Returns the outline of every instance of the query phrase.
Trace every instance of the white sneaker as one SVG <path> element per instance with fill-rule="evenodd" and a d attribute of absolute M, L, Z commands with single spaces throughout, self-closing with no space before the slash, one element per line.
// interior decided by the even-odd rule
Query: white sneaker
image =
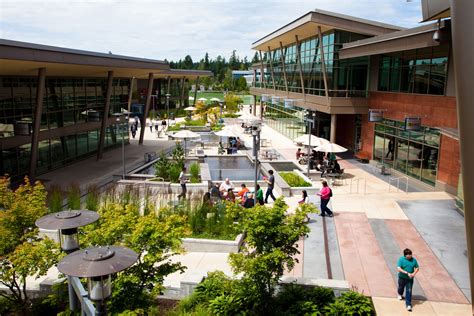
<path fill-rule="evenodd" d="M 403 296 L 399 295 L 397 296 L 398 300 L 401 300 L 399 301 L 403 300 Z"/>
<path fill-rule="evenodd" d="M 411 311 L 410 312 L 412 311 L 412 307 L 409 305 L 406 307 L 407 311 Z"/>

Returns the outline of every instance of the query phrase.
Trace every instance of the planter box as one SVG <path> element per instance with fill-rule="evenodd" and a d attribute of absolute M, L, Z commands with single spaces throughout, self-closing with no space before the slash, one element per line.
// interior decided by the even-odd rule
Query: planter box
<path fill-rule="evenodd" d="M 239 250 L 244 240 L 245 234 L 239 234 L 234 241 L 228 240 L 205 239 L 191 238 L 184 238 L 182 239 L 184 249 L 188 252 L 206 252 L 229 253 L 235 253 L 239 252 Z"/>

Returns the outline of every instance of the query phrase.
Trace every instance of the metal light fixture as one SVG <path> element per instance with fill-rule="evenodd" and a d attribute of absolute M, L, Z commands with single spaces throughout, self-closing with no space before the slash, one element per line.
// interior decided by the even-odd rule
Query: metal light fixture
<path fill-rule="evenodd" d="M 42 217 L 35 222 L 36 226 L 42 229 L 57 230 L 59 231 L 59 240 L 61 248 L 64 252 L 69 253 L 79 249 L 78 228 L 94 222 L 98 220 L 99 216 L 97 212 L 86 210 L 71 210 L 50 214 Z"/>
<path fill-rule="evenodd" d="M 96 315 L 106 315 L 106 310 L 105 301 L 110 297 L 112 292 L 111 283 L 111 275 L 126 269 L 131 266 L 137 261 L 138 257 L 137 253 L 132 250 L 125 247 L 117 246 L 108 246 L 102 247 L 98 247 L 92 247 L 82 250 L 74 252 L 68 255 L 61 260 L 58 265 L 58 270 L 65 275 L 72 277 L 84 277 L 88 279 L 88 295 L 89 299 L 95 302 L 97 308 Z"/>

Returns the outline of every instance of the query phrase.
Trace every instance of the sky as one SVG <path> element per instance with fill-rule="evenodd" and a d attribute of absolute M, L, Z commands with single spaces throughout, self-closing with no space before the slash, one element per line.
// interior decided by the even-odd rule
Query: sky
<path fill-rule="evenodd" d="M 0 0 L 0 38 L 105 53 L 162 60 L 176 61 L 190 55 L 195 62 L 203 58 L 207 51 L 213 60 L 219 55 L 228 59 L 234 49 L 240 58 L 246 56 L 251 60 L 255 52 L 251 50 L 252 43 L 279 28 L 315 9 L 320 9 L 405 27 L 416 27 L 421 19 L 421 0 L 266 0 L 174 0 Z"/>

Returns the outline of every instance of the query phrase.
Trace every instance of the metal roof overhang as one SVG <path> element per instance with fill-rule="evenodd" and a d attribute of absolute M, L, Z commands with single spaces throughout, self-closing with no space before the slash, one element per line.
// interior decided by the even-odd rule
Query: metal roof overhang
<path fill-rule="evenodd" d="M 404 29 L 400 27 L 391 25 L 344 15 L 321 10 L 316 10 L 308 13 L 293 21 L 279 29 L 260 39 L 252 44 L 252 49 L 258 50 L 267 51 L 269 46 L 271 50 L 280 47 L 280 41 L 284 46 L 295 42 L 295 34 L 301 40 L 316 35 L 318 26 L 321 27 L 321 31 L 325 32 L 332 29 L 338 29 L 373 36 L 389 33 Z"/>
<path fill-rule="evenodd" d="M 344 59 L 365 56 L 389 53 L 427 47 L 437 46 L 441 44 L 441 42 L 433 40 L 433 35 L 438 29 L 438 23 L 432 23 L 434 24 L 425 25 L 415 28 L 395 32 L 345 44 L 339 52 L 339 58 Z M 446 21 L 441 21 L 439 27 L 442 31 L 447 25 Z"/>
<path fill-rule="evenodd" d="M 155 78 L 163 77 L 182 78 L 183 76 L 187 78 L 194 78 L 198 76 L 211 76 L 212 72 L 206 71 L 184 70 L 176 70 L 170 69 L 168 64 L 164 61 L 109 54 L 100 53 L 64 48 L 28 43 L 0 39 L 0 75 L 27 76 L 37 76 L 39 68 L 46 68 L 46 76 L 76 77 L 106 77 L 109 71 L 114 71 L 114 77 L 119 78 L 147 78 L 150 73 L 154 73 Z"/>

